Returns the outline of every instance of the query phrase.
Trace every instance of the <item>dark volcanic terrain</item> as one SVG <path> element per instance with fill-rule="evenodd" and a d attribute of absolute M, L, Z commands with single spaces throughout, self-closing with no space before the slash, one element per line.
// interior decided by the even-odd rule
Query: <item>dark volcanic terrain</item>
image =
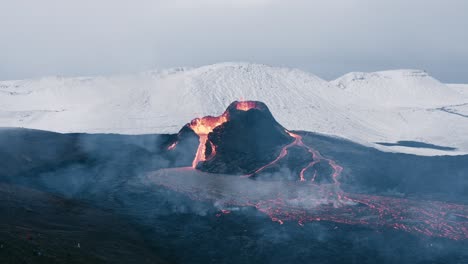
<path fill-rule="evenodd" d="M 345 140 L 307 132 L 287 130 L 277 123 L 263 103 L 232 104 L 222 116 L 195 119 L 173 135 L 62 134 L 26 129 L 0 129 L 0 263 L 307 263 L 468 263 L 468 218 L 466 209 L 468 205 L 468 156 L 443 156 L 427 157 L 395 153 L 386 153 Z"/>

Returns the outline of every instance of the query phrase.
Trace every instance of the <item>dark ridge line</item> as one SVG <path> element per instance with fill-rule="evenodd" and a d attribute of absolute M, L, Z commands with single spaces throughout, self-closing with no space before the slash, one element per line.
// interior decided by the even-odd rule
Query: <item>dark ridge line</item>
<path fill-rule="evenodd" d="M 377 144 L 385 146 L 401 146 L 406 147 L 423 148 L 452 151 L 457 150 L 457 148 L 444 146 L 441 146 L 433 144 L 415 141 L 412 141 L 405 140 L 401 141 L 397 141 L 396 143 L 382 142 L 374 142 Z"/>
<path fill-rule="evenodd" d="M 466 118 L 468 118 L 468 115 L 460 113 L 450 109 L 450 107 L 456 107 L 468 105 L 468 103 L 464 103 L 462 104 L 461 104 L 445 106 L 438 108 L 432 109 L 435 110 L 436 110 L 444 112 L 451 114 L 457 115 Z"/>

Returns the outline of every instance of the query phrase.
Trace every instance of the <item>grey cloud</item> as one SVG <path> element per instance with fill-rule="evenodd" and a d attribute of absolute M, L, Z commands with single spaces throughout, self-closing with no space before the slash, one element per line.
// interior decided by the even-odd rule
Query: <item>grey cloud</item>
<path fill-rule="evenodd" d="M 326 79 L 332 79 L 350 71 L 371 71 L 398 68 L 418 68 L 427 70 L 434 76 L 446 82 L 468 82 L 468 32 L 467 2 L 454 0 L 376 1 L 366 0 L 332 1 L 276 0 L 234 1 L 230 0 L 172 1 L 121 1 L 101 0 L 62 1 L 54 0 L 32 1 L 19 0 L 2 3 L 2 14 L 0 52 L 0 80 L 30 78 L 48 75 L 91 75 L 142 71 L 151 68 L 161 68 L 179 66 L 196 66 L 225 61 L 245 61 L 300 68 L 316 74 Z"/>

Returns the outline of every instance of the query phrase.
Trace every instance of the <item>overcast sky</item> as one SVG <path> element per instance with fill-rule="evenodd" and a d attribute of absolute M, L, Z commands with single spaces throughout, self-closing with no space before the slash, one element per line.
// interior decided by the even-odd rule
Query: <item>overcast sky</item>
<path fill-rule="evenodd" d="M 468 82 L 468 1 L 462 0 L 235 0 L 31 0 L 0 0 L 0 80 L 34 78 L 49 75 L 60 75 L 71 76 L 137 72 L 150 69 L 180 66 L 197 66 L 228 61 L 244 61 L 299 68 L 313 73 L 325 79 L 333 79 L 349 71 L 371 71 L 400 68 L 415 68 L 427 70 L 435 77 L 445 82 Z"/>

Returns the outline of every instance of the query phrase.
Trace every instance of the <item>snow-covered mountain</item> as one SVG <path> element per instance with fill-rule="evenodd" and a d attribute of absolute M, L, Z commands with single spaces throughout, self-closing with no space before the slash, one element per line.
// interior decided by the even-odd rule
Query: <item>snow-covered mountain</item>
<path fill-rule="evenodd" d="M 0 81 L 0 127 L 23 127 L 63 132 L 118 133 L 131 134 L 154 133 L 174 133 L 194 117 L 220 114 L 233 101 L 242 99 L 262 101 L 266 103 L 277 120 L 289 129 L 311 131 L 342 137 L 384 150 L 427 155 L 455 155 L 468 153 L 468 85 L 445 85 L 420 70 L 400 70 L 369 73 L 350 73 L 330 82 L 309 73 L 295 69 L 279 68 L 247 63 L 223 63 L 191 69 L 181 68 L 159 71 L 152 71 L 135 74 L 104 77 L 86 77 L 72 78 L 50 77 L 34 80 Z M 453 151 L 399 146 L 382 146 L 374 142 L 393 143 L 400 140 L 415 141 L 457 148 Z"/>
<path fill-rule="evenodd" d="M 460 102 L 458 92 L 428 75 L 425 71 L 417 70 L 398 70 L 396 71 L 386 71 L 369 73 L 357 72 L 349 73 L 333 81 L 334 85 L 349 91 L 358 96 L 378 103 L 383 106 L 398 107 L 428 107 L 443 106 L 447 104 L 455 104 Z"/>

